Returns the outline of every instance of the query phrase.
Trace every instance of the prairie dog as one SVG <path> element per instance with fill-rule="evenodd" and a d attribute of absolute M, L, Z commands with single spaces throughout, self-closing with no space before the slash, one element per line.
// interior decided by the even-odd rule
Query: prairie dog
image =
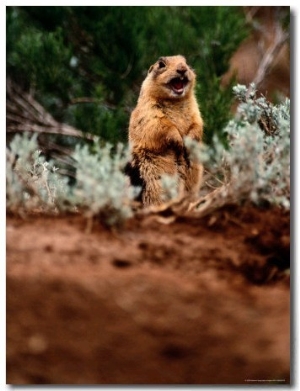
<path fill-rule="evenodd" d="M 129 130 L 129 144 L 132 152 L 131 175 L 133 184 L 142 184 L 141 200 L 145 206 L 161 204 L 164 199 L 161 184 L 161 178 L 162 174 L 176 175 L 179 188 L 192 197 L 198 193 L 201 182 L 203 169 L 201 165 L 191 161 L 185 148 L 183 138 L 187 136 L 201 143 L 203 132 L 203 122 L 194 91 L 196 79 L 195 73 L 189 66 L 182 55 L 166 57 L 160 57 L 157 62 L 149 68 L 147 76 L 142 84 L 137 104 L 130 117 Z"/>

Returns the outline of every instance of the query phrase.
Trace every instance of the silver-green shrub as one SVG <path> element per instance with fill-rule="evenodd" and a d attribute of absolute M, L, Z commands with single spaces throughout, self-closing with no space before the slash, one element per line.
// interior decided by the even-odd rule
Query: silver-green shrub
<path fill-rule="evenodd" d="M 162 199 L 165 203 L 166 202 L 176 199 L 180 196 L 181 190 L 179 187 L 179 182 L 177 174 L 173 176 L 165 174 L 161 176 L 161 179 Z"/>
<path fill-rule="evenodd" d="M 132 202 L 139 190 L 131 186 L 128 178 L 124 173 L 124 168 L 129 160 L 128 148 L 121 144 L 117 144 L 116 151 L 109 143 L 102 147 L 95 142 L 92 154 L 87 146 L 77 146 L 73 154 L 73 159 L 75 160 L 76 176 L 75 185 L 69 185 L 66 178 L 57 174 L 58 169 L 53 163 L 45 161 L 38 148 L 36 135 L 30 137 L 25 134 L 15 136 L 7 151 L 7 179 L 6 194 L 8 210 L 20 212 L 29 211 L 72 211 L 76 210 L 82 212 L 88 217 L 92 217 L 98 215 L 103 222 L 109 225 L 117 224 L 132 216 Z"/>
<path fill-rule="evenodd" d="M 28 211 L 54 211 L 58 210 L 58 205 L 57 201 L 65 197 L 66 185 L 66 179 L 58 175 L 58 168 L 51 162 L 46 161 L 38 147 L 36 134 L 29 136 L 27 133 L 22 135 L 16 135 L 6 150 L 6 201 L 8 210 L 21 212 Z"/>
<path fill-rule="evenodd" d="M 263 97 L 256 98 L 255 86 L 251 84 L 248 90 L 245 86 L 238 85 L 233 89 L 240 101 L 236 117 L 228 123 L 224 130 L 228 138 L 229 148 L 225 148 L 215 137 L 212 147 L 200 146 L 191 140 L 186 139 L 186 145 L 193 158 L 204 163 L 210 175 L 210 181 L 218 185 L 220 189 L 219 196 L 225 201 L 237 203 L 249 201 L 259 205 L 266 203 L 278 205 L 288 209 L 290 205 L 290 103 L 289 98 L 277 105 L 273 105 Z"/>
<path fill-rule="evenodd" d="M 113 225 L 119 223 L 132 216 L 132 202 L 137 194 L 138 189 L 131 186 L 129 179 L 124 173 L 124 168 L 129 160 L 129 149 L 122 144 L 118 144 L 116 150 L 113 152 L 113 146 L 108 143 L 105 146 L 101 147 L 95 143 L 93 155 L 90 153 L 87 146 L 77 146 L 73 156 L 76 161 L 76 184 L 73 190 L 72 197 L 72 203 L 82 210 L 88 217 L 99 215 L 106 224 Z"/>

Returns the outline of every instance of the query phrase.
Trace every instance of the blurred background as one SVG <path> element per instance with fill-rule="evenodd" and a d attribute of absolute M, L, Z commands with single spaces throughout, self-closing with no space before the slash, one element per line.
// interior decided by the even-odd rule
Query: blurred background
<path fill-rule="evenodd" d="M 226 6 L 198 7 L 142 7 L 48 6 L 24 7 L 8 6 L 6 10 L 7 74 L 7 142 L 17 133 L 26 131 L 39 133 L 39 141 L 44 152 L 62 160 L 72 149 L 76 143 L 98 136 L 102 142 L 127 142 L 127 131 L 130 114 L 136 104 L 141 84 L 149 68 L 160 56 L 182 54 L 197 74 L 197 97 L 205 123 L 205 142 L 209 144 L 216 133 L 222 139 L 222 130 L 234 112 L 233 85 L 255 82 L 259 91 L 272 101 L 277 102 L 290 95 L 290 58 L 289 43 L 290 7 L 230 7 Z"/>

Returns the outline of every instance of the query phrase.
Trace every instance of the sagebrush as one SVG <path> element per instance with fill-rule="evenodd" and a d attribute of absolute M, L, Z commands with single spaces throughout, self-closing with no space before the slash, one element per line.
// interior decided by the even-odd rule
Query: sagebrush
<path fill-rule="evenodd" d="M 129 157 L 128 148 L 121 144 L 113 151 L 113 145 L 107 144 L 102 148 L 99 143 L 94 144 L 92 154 L 87 146 L 77 146 L 72 156 L 75 162 L 76 174 L 76 180 L 74 185 L 69 184 L 67 178 L 59 175 L 57 167 L 51 162 L 46 162 L 38 148 L 36 135 L 31 136 L 24 134 L 15 137 L 7 150 L 7 179 L 6 194 L 8 210 L 22 213 L 36 211 L 52 212 L 69 211 L 80 211 L 88 217 L 99 216 L 105 224 L 113 225 L 117 224 L 132 216 L 132 202 L 139 189 L 131 186 L 128 178 L 123 172 Z"/>
<path fill-rule="evenodd" d="M 46 211 L 57 210 L 58 200 L 64 199 L 67 188 L 67 179 L 57 174 L 58 169 L 53 162 L 46 161 L 38 148 L 37 139 L 37 133 L 30 137 L 26 134 L 21 135 L 16 135 L 6 150 L 6 194 L 7 210 L 21 212 L 39 210 Z"/>
<path fill-rule="evenodd" d="M 227 139 L 227 147 L 215 135 L 211 146 L 201 145 L 186 137 L 185 144 L 190 154 L 191 159 L 195 159 L 203 163 L 205 168 L 204 183 L 199 196 L 199 202 L 195 203 L 195 213 L 200 208 L 209 211 L 226 204 L 253 203 L 257 205 L 275 205 L 286 209 L 290 209 L 290 99 L 274 106 L 262 96 L 258 97 L 254 85 L 247 86 L 237 85 L 233 90 L 239 101 L 236 115 L 222 131 Z M 130 160 L 130 152 L 127 145 L 121 143 L 114 147 L 110 143 L 102 144 L 96 141 L 92 147 L 85 145 L 76 147 L 72 157 L 75 162 L 76 176 L 74 184 L 70 184 L 67 178 L 59 174 L 59 169 L 53 161 L 46 161 L 38 147 L 36 135 L 16 135 L 7 149 L 7 178 L 6 189 L 8 210 L 20 212 L 41 211 L 46 212 L 75 211 L 84 213 L 88 217 L 99 216 L 101 220 L 110 225 L 115 225 L 134 215 L 136 205 L 134 201 L 140 190 L 130 185 L 129 179 L 125 174 L 125 166 Z M 176 185 L 176 178 L 164 176 L 162 182 L 168 203 L 180 196 Z M 206 200 L 211 200 L 207 208 Z"/>
<path fill-rule="evenodd" d="M 206 167 L 206 183 L 210 189 L 214 189 L 215 204 L 238 203 L 250 202 L 260 205 L 270 204 L 280 206 L 286 209 L 290 209 L 290 101 L 287 97 L 284 102 L 274 106 L 266 100 L 264 96 L 257 97 L 255 86 L 251 84 L 248 88 L 242 85 L 235 86 L 233 90 L 240 102 L 237 109 L 236 117 L 227 124 L 223 131 L 227 137 L 228 146 L 226 149 L 215 135 L 214 137 L 212 147 L 200 146 L 187 138 L 186 144 L 192 158 L 203 162 Z"/>

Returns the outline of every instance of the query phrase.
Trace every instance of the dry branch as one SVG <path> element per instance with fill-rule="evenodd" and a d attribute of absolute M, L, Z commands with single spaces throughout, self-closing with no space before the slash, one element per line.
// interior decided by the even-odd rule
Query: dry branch
<path fill-rule="evenodd" d="M 94 140 L 96 138 L 91 134 L 85 133 L 69 125 L 60 123 L 53 118 L 31 95 L 23 91 L 11 80 L 7 78 L 7 95 L 6 108 L 7 128 L 7 132 L 11 133 L 24 132 L 31 132 L 62 135 L 67 136 L 90 140 Z"/>
<path fill-rule="evenodd" d="M 272 37 L 267 30 L 262 27 L 258 28 L 259 25 L 254 23 L 252 19 L 253 15 L 249 13 L 246 16 L 247 22 L 252 24 L 253 28 L 260 31 L 262 35 L 259 45 L 261 48 L 261 53 L 262 57 L 255 75 L 252 82 L 255 87 L 253 88 L 258 88 L 265 79 L 271 69 L 275 64 L 276 59 L 277 59 L 280 52 L 284 45 L 287 41 L 289 37 L 289 33 L 283 30 L 278 14 L 279 9 L 274 9 L 274 35 L 272 30 Z M 269 41 L 271 37 L 271 43 L 269 47 L 265 51 L 265 41 Z M 248 96 L 251 94 L 252 90 L 250 87 L 248 91 Z M 256 13 L 258 9 L 254 9 L 254 13 Z"/>
<path fill-rule="evenodd" d="M 156 220 L 162 223 L 168 223 L 172 222 L 177 218 L 188 218 L 199 219 L 211 214 L 217 210 L 227 205 L 234 204 L 238 204 L 238 200 L 235 192 L 233 192 L 232 183 L 225 184 L 192 202 L 186 197 L 179 197 L 178 199 L 174 199 L 170 201 L 157 206 L 152 206 L 142 209 L 138 214 L 145 216 L 151 216 Z"/>
<path fill-rule="evenodd" d="M 68 172 L 72 177 L 74 168 L 74 162 L 71 156 L 73 149 L 63 146 L 57 141 L 55 137 L 50 137 L 55 135 L 69 137 L 91 141 L 97 139 L 94 135 L 83 132 L 69 125 L 56 121 L 51 114 L 46 111 L 41 104 L 36 101 L 31 94 L 23 91 L 11 80 L 7 79 L 6 121 L 7 134 L 22 133 L 36 133 L 40 136 L 38 138 L 39 148 L 50 157 L 54 158 L 62 169 L 59 173 Z"/>

